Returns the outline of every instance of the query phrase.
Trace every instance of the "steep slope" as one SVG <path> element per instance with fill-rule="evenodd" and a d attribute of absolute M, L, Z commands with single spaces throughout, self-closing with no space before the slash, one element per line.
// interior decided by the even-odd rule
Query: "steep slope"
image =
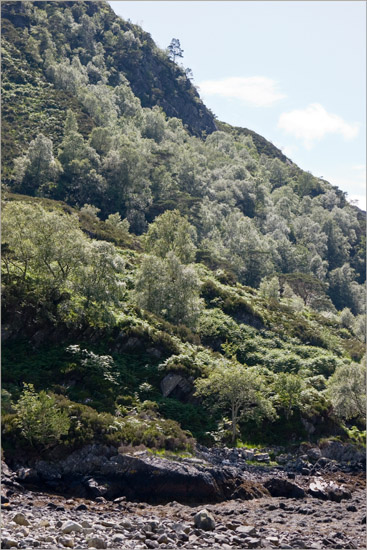
<path fill-rule="evenodd" d="M 10 2 L 2 4 L 3 88 L 2 130 L 4 190 L 2 246 L 4 329 L 4 429 L 9 438 L 5 453 L 21 454 L 28 443 L 22 423 L 23 404 L 47 404 L 47 391 L 57 412 L 52 435 L 61 454 L 93 441 L 132 444 L 164 449 L 191 449 L 192 439 L 186 429 L 203 442 L 227 441 L 226 418 L 231 411 L 217 399 L 198 401 L 194 385 L 218 372 L 248 373 L 257 391 L 254 405 L 240 421 L 239 436 L 273 443 L 282 440 L 332 435 L 349 438 L 348 426 L 363 427 L 361 403 L 365 333 L 364 296 L 365 266 L 365 213 L 347 203 L 343 192 L 295 165 L 267 140 L 253 131 L 214 121 L 182 69 L 156 47 L 147 32 L 116 17 L 108 5 L 100 2 Z M 339 374 L 356 382 L 358 402 L 349 399 L 347 411 L 338 405 Z M 34 452 L 49 452 L 44 439 L 35 429 Z"/>
<path fill-rule="evenodd" d="M 69 36 L 72 50 L 84 56 L 87 63 L 92 56 L 85 51 L 92 39 L 97 44 L 103 44 L 103 62 L 109 72 L 108 84 L 112 86 L 118 85 L 122 74 L 127 78 L 135 95 L 140 99 L 143 107 L 161 106 L 168 116 L 180 118 L 192 133 L 196 135 L 208 134 L 216 130 L 213 116 L 201 101 L 197 92 L 187 77 L 184 69 L 171 61 L 166 53 L 155 45 L 149 34 L 145 32 L 139 27 L 117 17 L 106 2 L 58 2 L 57 6 L 52 2 L 33 2 L 33 8 L 20 1 L 2 3 L 2 26 L 4 98 L 5 108 L 13 95 L 6 93 L 13 84 L 32 84 L 40 96 L 34 104 L 28 101 L 28 112 L 17 112 L 18 122 L 25 123 L 26 131 L 40 110 L 65 106 L 65 101 L 71 108 L 74 99 L 61 96 L 47 83 L 39 56 L 45 54 L 51 36 L 57 41 L 58 34 L 67 30 L 67 21 L 64 16 L 72 18 L 73 29 L 69 28 Z M 57 136 L 57 127 L 45 122 L 44 130 Z M 90 82 L 95 83 L 100 80 L 97 69 L 90 77 Z M 28 34 L 38 24 L 40 29 L 30 37 L 33 42 L 29 43 Z M 69 47 L 59 54 L 69 57 L 71 52 Z M 42 90 L 46 87 L 50 102 L 42 96 Z M 25 134 L 28 139 L 33 137 L 31 130 Z M 21 137 L 15 134 L 15 142 Z M 3 133 L 8 132 L 5 126 Z M 53 95 L 56 99 L 53 104 Z"/>

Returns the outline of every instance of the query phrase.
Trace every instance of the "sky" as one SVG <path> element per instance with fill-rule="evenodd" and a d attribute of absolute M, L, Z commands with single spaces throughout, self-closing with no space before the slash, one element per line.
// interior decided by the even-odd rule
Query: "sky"
<path fill-rule="evenodd" d="M 150 34 L 159 47 L 165 49 L 173 38 L 179 38 L 184 58 L 176 60 L 194 73 L 193 82 L 205 104 L 224 122 L 253 130 L 268 139 L 301 168 L 347 192 L 349 200 L 357 201 L 358 206 L 366 210 L 366 2 L 357 0 L 339 1 L 231 1 L 225 0 L 209 1 L 109 1 L 116 14 L 139 25 Z"/>

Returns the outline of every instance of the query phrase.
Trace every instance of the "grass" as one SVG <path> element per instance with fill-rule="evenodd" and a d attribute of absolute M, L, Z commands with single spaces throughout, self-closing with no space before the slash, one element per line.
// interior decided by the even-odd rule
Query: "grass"
<path fill-rule="evenodd" d="M 244 448 L 252 450 L 259 449 L 257 448 L 261 447 L 266 445 L 261 445 L 249 442 L 237 441 L 236 446 L 236 448 Z"/>
<path fill-rule="evenodd" d="M 147 448 L 148 452 L 153 455 L 158 457 L 170 459 L 181 458 L 194 458 L 194 455 L 188 451 L 169 451 L 165 449 L 155 449 Z"/>

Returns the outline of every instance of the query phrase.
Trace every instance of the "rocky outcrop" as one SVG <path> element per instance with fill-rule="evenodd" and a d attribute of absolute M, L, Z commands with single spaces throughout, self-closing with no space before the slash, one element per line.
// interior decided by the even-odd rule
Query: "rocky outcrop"
<path fill-rule="evenodd" d="M 233 498 L 248 500 L 269 495 L 268 491 L 258 482 L 245 479 L 241 470 L 226 466 L 218 467 L 206 464 L 198 459 L 182 461 L 181 462 L 152 456 L 145 452 L 130 454 L 119 454 L 115 448 L 101 445 L 90 445 L 79 451 L 74 452 L 65 459 L 58 462 L 37 461 L 32 468 L 21 468 L 18 472 L 18 479 L 21 483 L 33 488 L 37 486 L 80 497 L 91 498 L 103 497 L 109 499 L 113 499 L 124 496 L 131 500 L 140 500 L 154 502 L 168 502 L 174 500 L 181 502 L 216 502 Z"/>
<path fill-rule="evenodd" d="M 350 444 L 344 444 L 338 441 L 332 440 L 324 442 L 320 445 L 320 451 L 322 456 L 338 462 L 357 462 L 366 463 L 366 457 L 365 450 L 362 450 L 354 445 Z"/>

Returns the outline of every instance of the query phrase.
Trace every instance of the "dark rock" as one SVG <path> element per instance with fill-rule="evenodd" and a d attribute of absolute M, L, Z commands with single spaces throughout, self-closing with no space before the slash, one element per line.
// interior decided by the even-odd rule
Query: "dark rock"
<path fill-rule="evenodd" d="M 305 491 L 298 485 L 289 481 L 285 479 L 277 478 L 272 478 L 263 483 L 264 487 L 268 490 L 272 497 L 276 497 L 299 498 L 304 498 L 306 495 Z"/>
<path fill-rule="evenodd" d="M 204 509 L 200 511 L 194 516 L 194 522 L 196 528 L 207 531 L 216 529 L 215 528 L 215 521 L 213 515 L 205 509 Z"/>
<path fill-rule="evenodd" d="M 9 503 L 9 499 L 3 495 L 1 495 L 1 504 Z"/>
<path fill-rule="evenodd" d="M 321 469 L 326 468 L 324 467 L 328 465 L 331 463 L 331 459 L 330 459 L 326 457 L 320 457 L 322 458 L 318 459 L 315 465 L 315 467 Z"/>
<path fill-rule="evenodd" d="M 15 539 L 4 537 L 1 541 L 1 548 L 9 549 L 10 548 L 14 548 L 12 547 L 18 548 L 18 543 Z"/>
<path fill-rule="evenodd" d="M 357 507 L 354 505 L 348 505 L 346 508 L 347 511 L 353 512 L 357 512 Z"/>
<path fill-rule="evenodd" d="M 87 511 L 88 509 L 88 508 L 85 504 L 81 504 L 79 505 L 74 509 L 77 511 Z"/>
<path fill-rule="evenodd" d="M 244 541 L 243 541 L 246 545 L 246 547 L 251 548 L 257 548 L 261 546 L 261 540 L 262 539 L 249 537 L 249 538 L 244 539 Z"/>
<path fill-rule="evenodd" d="M 309 449 L 308 449 L 306 453 L 309 461 L 310 460 L 313 463 L 317 462 L 321 457 L 321 452 L 319 448 L 318 447 L 314 447 Z"/>

